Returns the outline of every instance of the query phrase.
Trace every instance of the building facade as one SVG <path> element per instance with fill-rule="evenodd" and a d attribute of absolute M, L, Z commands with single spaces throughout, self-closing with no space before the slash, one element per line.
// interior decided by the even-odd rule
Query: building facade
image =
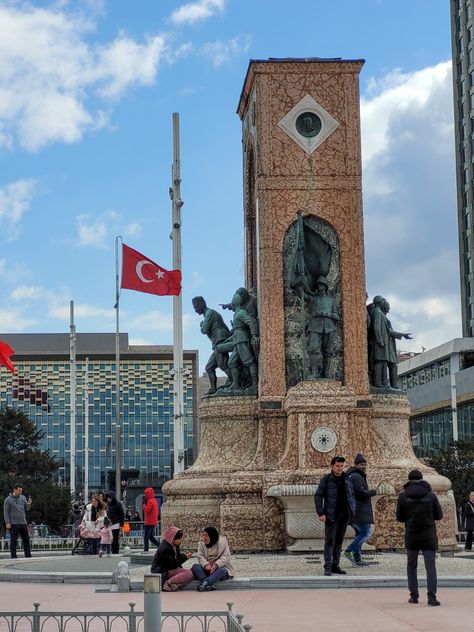
<path fill-rule="evenodd" d="M 399 363 L 399 375 L 400 387 L 406 392 L 411 405 L 410 428 L 413 446 L 417 456 L 424 457 L 434 450 L 447 447 L 452 440 L 474 440 L 474 338 L 457 338 L 407 360 Z"/>
<path fill-rule="evenodd" d="M 474 286 L 473 267 L 474 253 L 473 230 L 474 195 L 474 49 L 473 0 L 450 0 L 451 8 L 451 20 L 454 98 L 456 157 L 458 225 L 463 336 L 474 336 Z"/>
<path fill-rule="evenodd" d="M 140 487 L 152 485 L 158 488 L 173 475 L 173 350 L 171 346 L 137 346 L 129 344 L 127 333 L 120 335 L 120 420 L 122 428 L 122 469 L 127 470 L 138 470 L 138 476 L 133 482 Z M 41 447 L 65 462 L 58 472 L 58 483 L 69 484 L 71 455 L 71 374 L 69 334 L 0 334 L 0 338 L 8 343 L 15 351 L 12 360 L 17 371 L 13 374 L 3 369 L 0 373 L 0 405 L 22 410 L 34 421 L 43 434 Z M 76 489 L 79 493 L 84 487 L 86 461 L 88 461 L 88 490 L 104 489 L 115 466 L 116 376 L 115 347 L 115 334 L 76 334 Z M 184 442 L 186 467 L 192 464 L 196 453 L 197 441 L 195 427 L 197 400 L 198 351 L 184 351 Z"/>

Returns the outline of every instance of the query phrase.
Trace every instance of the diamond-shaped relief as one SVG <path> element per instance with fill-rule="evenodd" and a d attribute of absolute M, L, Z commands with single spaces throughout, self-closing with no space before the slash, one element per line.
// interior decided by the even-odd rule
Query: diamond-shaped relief
<path fill-rule="evenodd" d="M 302 98 L 278 123 L 279 127 L 307 153 L 310 154 L 322 144 L 340 124 L 309 94 Z"/>

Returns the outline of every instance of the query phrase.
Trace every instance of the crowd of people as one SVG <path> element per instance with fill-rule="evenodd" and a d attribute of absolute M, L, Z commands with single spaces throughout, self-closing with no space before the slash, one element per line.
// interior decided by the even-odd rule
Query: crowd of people
<path fill-rule="evenodd" d="M 378 494 L 393 493 L 393 487 L 384 483 L 370 490 L 367 480 L 367 459 L 360 453 L 355 457 L 353 466 L 346 470 L 344 456 L 332 457 L 330 471 L 320 479 L 314 498 L 316 512 L 324 527 L 324 576 L 345 575 L 346 571 L 340 567 L 341 555 L 355 567 L 370 563 L 363 560 L 362 547 L 371 535 L 374 522 L 372 497 Z M 215 590 L 217 582 L 233 577 L 234 573 L 228 541 L 213 525 L 204 529 L 197 547 L 197 562 L 190 568 L 182 568 L 184 564 L 194 553 L 181 553 L 180 547 L 184 534 L 178 526 L 168 526 L 160 541 L 154 536 L 159 517 L 159 507 L 153 488 L 147 487 L 144 493 L 143 515 L 144 521 L 144 552 L 149 550 L 150 542 L 157 547 L 150 572 L 161 574 L 163 591 L 172 592 L 195 580 L 199 582 L 197 589 L 201 591 Z M 407 577 L 410 603 L 415 604 L 419 601 L 417 571 L 419 552 L 423 556 L 427 579 L 427 603 L 431 606 L 440 606 L 437 595 L 436 551 L 438 547 L 436 522 L 442 519 L 443 513 L 438 499 L 420 470 L 414 469 L 408 473 L 408 479 L 399 495 L 396 510 L 396 520 L 405 524 L 405 546 L 407 554 Z M 141 518 L 129 508 L 126 513 L 112 491 L 98 491 L 84 507 L 74 503 L 67 522 L 79 537 L 92 545 L 91 553 L 110 556 L 119 553 L 121 531 L 127 519 Z M 25 557 L 32 557 L 26 514 L 32 506 L 33 498 L 23 495 L 22 484 L 16 483 L 4 502 L 4 517 L 6 528 L 10 533 L 10 558 L 16 558 L 18 537 L 22 540 Z M 474 527 L 474 491 L 462 507 L 462 526 L 466 532 L 465 551 L 471 551 Z M 343 552 L 343 544 L 348 524 L 353 527 L 355 536 Z"/>

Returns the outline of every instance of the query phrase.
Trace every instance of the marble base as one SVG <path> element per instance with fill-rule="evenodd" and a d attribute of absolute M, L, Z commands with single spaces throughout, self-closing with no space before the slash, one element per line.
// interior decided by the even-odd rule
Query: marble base
<path fill-rule="evenodd" d="M 449 481 L 418 460 L 412 451 L 408 422 L 410 405 L 403 393 L 379 393 L 360 398 L 349 388 L 333 381 L 299 383 L 289 391 L 280 409 L 262 412 L 255 397 L 209 398 L 200 405 L 201 449 L 196 464 L 163 486 L 166 501 L 162 508 L 162 528 L 175 524 L 185 532 L 184 546 L 194 548 L 204 527 L 214 525 L 227 536 L 233 551 L 323 550 L 324 525 L 319 521 L 314 508 L 314 492 L 321 477 L 329 471 L 331 458 L 337 453 L 346 456 L 349 466 L 357 452 L 362 452 L 368 460 L 368 482 L 372 489 L 383 483 L 392 485 L 393 493 L 374 497 L 373 504 L 376 525 L 369 543 L 379 550 L 401 549 L 404 545 L 404 526 L 395 521 L 396 502 L 411 469 L 419 468 L 438 496 L 445 516 L 438 526 L 440 550 L 450 550 L 456 546 L 455 504 Z M 312 442 L 314 432 L 325 427 L 335 438 L 335 444 L 330 451 L 316 450 Z"/>

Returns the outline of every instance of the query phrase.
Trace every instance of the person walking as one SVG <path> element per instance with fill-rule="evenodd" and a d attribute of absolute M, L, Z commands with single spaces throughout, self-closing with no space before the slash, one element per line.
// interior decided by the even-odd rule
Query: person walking
<path fill-rule="evenodd" d="M 163 592 L 173 592 L 194 580 L 194 576 L 191 570 L 182 568 L 182 564 L 188 560 L 192 555 L 191 553 L 184 554 L 180 552 L 180 546 L 183 536 L 183 531 L 175 526 L 170 526 L 164 531 L 163 539 L 158 548 L 155 554 L 151 569 L 151 573 L 157 573 L 161 574 L 162 588 Z"/>
<path fill-rule="evenodd" d="M 26 517 L 26 511 L 30 510 L 32 503 L 32 497 L 28 495 L 28 500 L 23 494 L 23 489 L 21 484 L 18 483 L 13 486 L 13 490 L 11 494 L 4 499 L 4 517 L 6 529 L 10 531 L 10 555 L 13 559 L 17 558 L 17 544 L 19 535 L 23 544 L 25 558 L 31 557 L 31 549 Z"/>
<path fill-rule="evenodd" d="M 204 529 L 198 545 L 197 555 L 198 563 L 193 565 L 192 572 L 194 577 L 201 582 L 197 588 L 199 592 L 214 590 L 218 581 L 222 581 L 234 576 L 233 566 L 227 539 L 223 536 L 220 536 L 216 528 L 211 526 Z"/>
<path fill-rule="evenodd" d="M 144 552 L 149 551 L 149 542 L 151 541 L 155 546 L 159 547 L 159 541 L 155 538 L 154 533 L 156 527 L 158 523 L 158 506 L 153 487 L 148 487 L 144 490 L 145 502 L 143 506 L 144 520 Z"/>
<path fill-rule="evenodd" d="M 356 504 L 355 513 L 352 519 L 352 526 L 355 532 L 355 536 L 353 540 L 346 549 L 342 555 L 354 565 L 363 565 L 361 553 L 363 544 L 370 538 L 372 526 L 374 523 L 374 517 L 372 507 L 371 498 L 376 495 L 377 490 L 373 489 L 369 489 L 366 476 L 367 462 L 363 455 L 360 453 L 355 456 L 354 466 L 348 469 L 346 474 L 352 482 Z"/>
<path fill-rule="evenodd" d="M 463 508 L 462 515 L 462 521 L 466 532 L 465 551 L 471 551 L 472 549 L 473 538 L 474 522 L 474 491 L 472 491 L 469 496 L 468 500 L 465 504 Z"/>
<path fill-rule="evenodd" d="M 113 536 L 112 547 L 112 554 L 119 554 L 119 545 L 120 529 L 123 527 L 125 519 L 124 512 L 121 502 L 117 501 L 115 493 L 111 491 L 106 493 L 107 511 L 107 516 L 111 522 L 111 528 Z"/>
<path fill-rule="evenodd" d="M 322 477 L 315 494 L 315 507 L 320 521 L 325 523 L 324 566 L 324 575 L 329 576 L 333 574 L 347 574 L 339 565 L 343 540 L 348 524 L 355 512 L 355 500 L 352 482 L 346 475 L 344 471 L 345 458 L 341 456 L 334 456 L 331 461 L 331 472 Z"/>
<path fill-rule="evenodd" d="M 437 497 L 432 491 L 430 486 L 423 478 L 422 471 L 415 469 L 409 473 L 407 482 L 398 498 L 396 513 L 397 521 L 405 523 L 405 545 L 407 552 L 407 578 L 410 595 L 409 603 L 418 604 L 419 596 L 417 574 L 418 556 L 420 549 L 423 555 L 427 578 L 427 593 L 429 606 L 439 606 L 440 602 L 436 599 L 437 585 L 437 578 L 435 558 L 437 545 L 436 521 L 443 519 L 443 513 Z"/>

